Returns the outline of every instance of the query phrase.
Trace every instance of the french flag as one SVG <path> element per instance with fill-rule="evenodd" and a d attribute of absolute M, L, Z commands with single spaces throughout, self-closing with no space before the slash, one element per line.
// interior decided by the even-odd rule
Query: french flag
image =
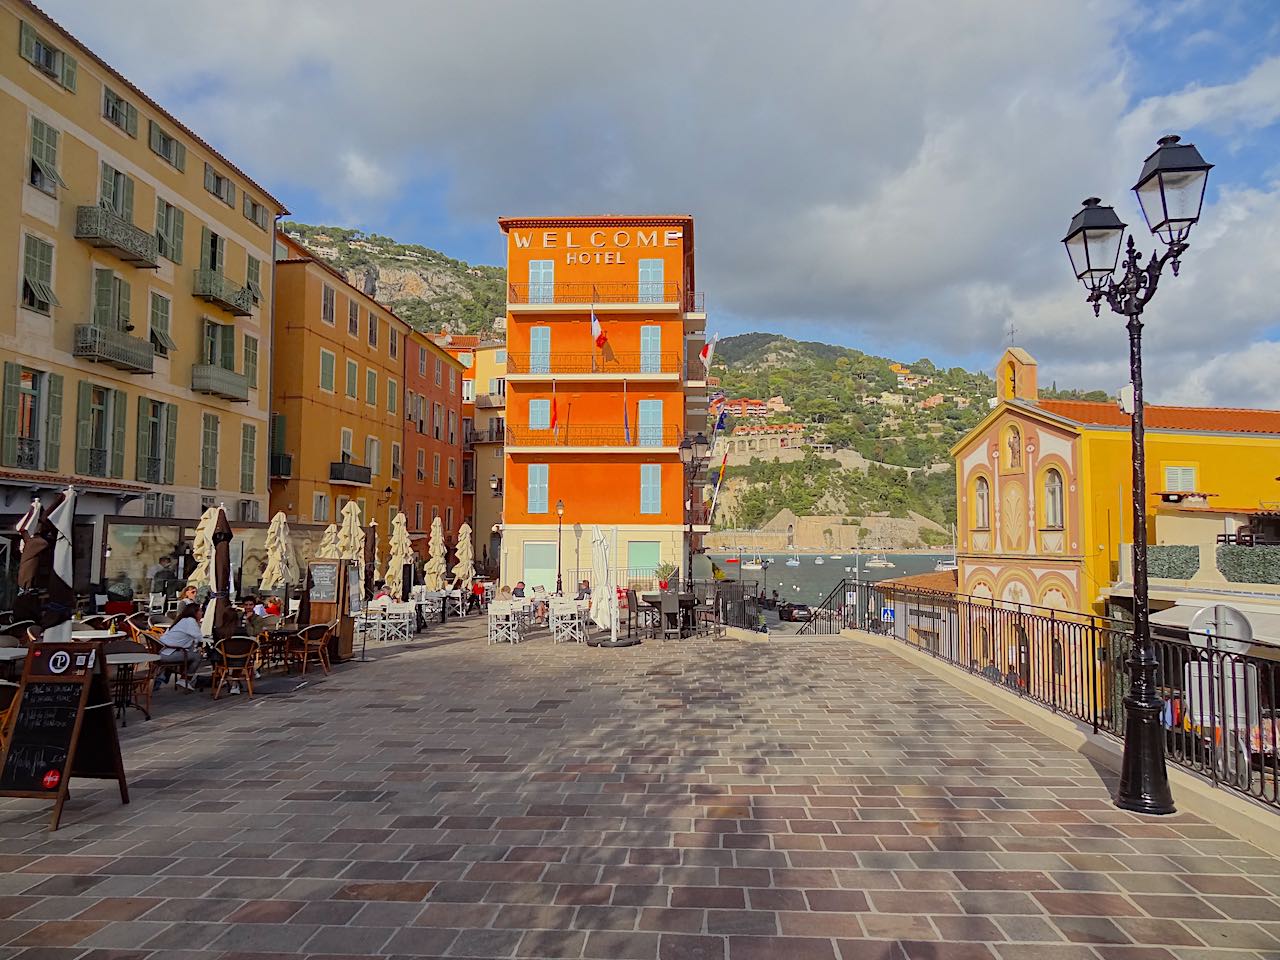
<path fill-rule="evenodd" d="M 597 348 L 603 348 L 607 341 L 607 337 L 598 319 L 593 310 L 591 314 L 591 335 Z"/>

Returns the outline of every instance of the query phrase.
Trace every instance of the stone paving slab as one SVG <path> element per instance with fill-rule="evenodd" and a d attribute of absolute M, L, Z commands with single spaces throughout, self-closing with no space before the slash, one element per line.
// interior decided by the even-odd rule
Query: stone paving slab
<path fill-rule="evenodd" d="M 1191 815 L 1147 820 L 1112 807 L 1103 776 L 1078 754 L 882 651 L 845 640 L 657 643 L 612 651 L 534 641 L 514 648 L 485 646 L 478 620 L 439 629 L 426 640 L 252 700 L 158 695 L 154 722 L 131 722 L 123 737 L 132 804 L 94 783 L 77 781 L 59 832 L 47 834 L 48 804 L 0 799 L 0 960 L 421 957 L 611 958 L 626 960 L 1275 960 L 1280 957 L 1280 861 Z"/>

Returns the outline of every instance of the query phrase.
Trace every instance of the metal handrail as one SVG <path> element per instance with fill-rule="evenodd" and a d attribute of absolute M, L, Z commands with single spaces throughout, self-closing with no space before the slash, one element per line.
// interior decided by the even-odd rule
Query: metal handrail
<path fill-rule="evenodd" d="M 664 425 L 654 427 L 640 427 L 633 424 L 628 431 L 622 424 L 564 424 L 553 429 L 532 429 L 526 425 L 515 426 L 508 424 L 506 428 L 506 444 L 512 447 L 626 447 L 641 449 L 647 448 L 676 447 L 683 433 L 678 426 Z"/>
<path fill-rule="evenodd" d="M 562 282 L 553 281 L 542 283 L 508 283 L 508 303 L 525 305 L 556 304 L 606 305 L 611 304 L 667 304 L 683 302 L 680 284 L 674 281 L 633 281 L 591 282 L 574 281 Z"/>
<path fill-rule="evenodd" d="M 624 373 L 651 374 L 677 374 L 681 367 L 681 355 L 677 352 L 619 352 L 598 350 L 593 352 L 555 353 L 550 354 L 508 353 L 507 374 L 541 374 L 550 375 L 576 373 L 613 374 Z"/>
<path fill-rule="evenodd" d="M 74 356 L 108 364 L 117 368 L 138 373 L 153 373 L 155 349 L 152 341 L 133 336 L 123 330 L 94 324 L 81 324 L 74 327 Z"/>

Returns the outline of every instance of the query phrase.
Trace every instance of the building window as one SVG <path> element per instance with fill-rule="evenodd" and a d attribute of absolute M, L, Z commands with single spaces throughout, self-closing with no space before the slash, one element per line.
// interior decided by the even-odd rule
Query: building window
<path fill-rule="evenodd" d="M 663 442 L 664 427 L 663 422 L 663 400 L 640 400 L 637 404 L 638 438 L 638 445 L 648 447 L 661 446 Z"/>
<path fill-rule="evenodd" d="M 551 372 L 551 328 L 547 326 L 535 326 L 530 328 L 530 349 L 529 372 L 536 374 L 546 374 Z"/>
<path fill-rule="evenodd" d="M 217 197 L 233 209 L 235 205 L 235 186 L 229 178 L 219 173 L 210 163 L 206 162 L 204 166 L 204 184 L 206 191 Z"/>
<path fill-rule="evenodd" d="M 397 381 L 392 378 L 388 378 L 387 383 L 387 411 L 392 414 L 397 414 L 398 394 L 399 390 Z"/>
<path fill-rule="evenodd" d="M 152 291 L 150 303 L 150 338 L 157 356 L 167 357 L 171 351 L 176 350 L 176 344 L 172 339 L 170 327 L 171 317 L 171 303 L 170 298 Z"/>
<path fill-rule="evenodd" d="M 428 352 L 426 348 L 422 346 L 419 346 L 419 375 L 425 378 L 427 374 L 427 368 Z"/>
<path fill-rule="evenodd" d="M 458 416 L 456 411 L 450 410 L 448 413 L 448 441 L 450 445 L 456 445 L 457 441 L 457 436 Z"/>
<path fill-rule="evenodd" d="M 261 285 L 261 261 L 251 255 L 247 255 L 246 285 L 256 305 L 261 303 L 264 297 Z"/>
<path fill-rule="evenodd" d="M 389 325 L 389 354 L 392 359 L 397 358 L 399 350 L 399 333 L 394 327 Z"/>
<path fill-rule="evenodd" d="M 218 454 L 220 421 L 217 415 L 207 412 L 203 414 L 200 477 L 201 487 L 205 489 L 216 489 L 218 474 Z"/>
<path fill-rule="evenodd" d="M 368 318 L 368 343 L 370 347 L 376 348 L 378 344 L 378 334 L 379 322 L 377 316 L 370 310 Z"/>
<path fill-rule="evenodd" d="M 185 170 L 186 149 L 184 145 L 164 131 L 153 119 L 149 124 L 149 142 L 151 150 L 171 165 L 180 171 Z"/>
<path fill-rule="evenodd" d="M 549 464 L 529 464 L 527 471 L 527 500 L 529 513 L 548 513 Z"/>
<path fill-rule="evenodd" d="M 473 366 L 474 360 L 474 355 L 469 352 L 463 352 L 458 355 L 458 359 L 463 366 L 464 369 L 469 369 Z"/>
<path fill-rule="evenodd" d="M 251 389 L 258 389 L 258 350 L 259 342 L 256 337 L 246 334 L 243 341 L 243 372 Z"/>
<path fill-rule="evenodd" d="M 203 363 L 213 366 L 217 366 L 230 371 L 235 370 L 235 327 L 230 324 L 222 324 L 206 319 L 204 325 Z"/>
<path fill-rule="evenodd" d="M 454 518 L 454 508 L 451 506 L 446 508 L 445 528 L 449 530 L 453 530 Z"/>
<path fill-rule="evenodd" d="M 138 403 L 138 420 L 136 476 L 139 482 L 156 484 L 173 482 L 176 455 L 178 406 L 174 404 L 167 404 L 140 396 Z"/>
<path fill-rule="evenodd" d="M 990 490 L 988 480 L 984 477 L 979 477 L 975 483 L 974 504 L 974 529 L 990 529 Z"/>
<path fill-rule="evenodd" d="M 554 303 L 554 260 L 530 260 L 528 269 L 529 283 L 528 302 L 531 304 Z"/>
<path fill-rule="evenodd" d="M 1064 523 L 1063 478 L 1058 469 L 1051 469 L 1046 472 L 1044 483 L 1044 515 L 1046 528 L 1058 530 L 1063 529 Z"/>
<path fill-rule="evenodd" d="M 433 403 L 433 435 L 435 440 L 441 440 L 443 433 L 443 409 L 440 403 Z"/>
<path fill-rule="evenodd" d="M 376 476 L 380 474 L 380 439 L 370 436 L 366 438 L 365 458 L 366 464 L 370 469 L 372 474 Z"/>
<path fill-rule="evenodd" d="M 322 286 L 322 321 L 331 326 L 335 325 L 335 306 L 336 294 L 334 288 L 326 284 Z"/>
<path fill-rule="evenodd" d="M 330 506 L 330 500 L 329 495 L 325 493 L 315 492 L 313 495 L 313 507 L 312 518 L 314 522 L 328 522 L 330 518 L 329 508 Z"/>
<path fill-rule="evenodd" d="M 256 457 L 256 425 L 248 423 L 243 423 L 242 429 L 241 465 L 240 472 L 240 492 L 250 494 L 255 493 Z"/>
<path fill-rule="evenodd" d="M 366 371 L 366 377 L 365 400 L 368 405 L 377 405 L 377 372 L 371 368 Z"/>
<path fill-rule="evenodd" d="M 642 464 L 640 468 L 640 504 L 639 513 L 644 514 L 659 514 L 661 510 L 661 464 Z"/>
<path fill-rule="evenodd" d="M 29 181 L 32 186 L 50 195 L 55 195 L 58 186 L 67 187 L 57 169 L 57 158 L 59 135 L 58 131 L 37 118 L 33 118 L 31 126 L 31 158 Z"/>
<path fill-rule="evenodd" d="M 319 383 L 320 389 L 332 393 L 335 389 L 335 354 L 327 350 L 320 349 L 320 364 Z"/>
<path fill-rule="evenodd" d="M 340 459 L 344 461 L 349 461 L 353 459 L 353 442 L 354 438 L 353 431 L 349 428 L 342 428 L 340 435 Z"/>
<path fill-rule="evenodd" d="M 1165 492 L 1197 492 L 1197 471 L 1195 466 L 1164 466 Z"/>
<path fill-rule="evenodd" d="M 131 289 L 129 283 L 109 269 L 94 269 L 95 293 L 93 321 L 95 325 L 112 329 L 123 330 L 130 326 L 131 304 Z"/>
<path fill-rule="evenodd" d="M 640 328 L 640 373 L 657 373 L 662 372 L 661 341 L 661 327 L 657 325 L 645 325 Z"/>
<path fill-rule="evenodd" d="M 52 244 L 28 234 L 24 240 L 24 260 L 22 302 L 25 308 L 47 315 L 51 313 L 51 307 L 60 304 L 53 292 L 52 271 L 54 249 Z"/>
<path fill-rule="evenodd" d="M 125 221 L 133 224 L 135 184 L 133 178 L 104 162 L 101 166 L 100 205 Z"/>
<path fill-rule="evenodd" d="M 392 442 L 391 447 L 391 479 L 400 479 L 402 475 L 402 469 L 401 444 L 398 442 Z"/>
<path fill-rule="evenodd" d="M 457 371 L 451 367 L 449 369 L 449 392 L 451 396 L 457 393 Z"/>
<path fill-rule="evenodd" d="M 441 455 L 434 452 L 433 457 L 432 482 L 434 486 L 439 486 L 441 479 Z"/>
<path fill-rule="evenodd" d="M 62 411 L 63 376 L 27 368 L 17 363 L 4 363 L 4 421 L 3 442 L 0 446 L 0 461 L 4 466 L 31 469 L 57 470 L 59 465 Z"/>
<path fill-rule="evenodd" d="M 202 227 L 201 260 L 201 269 L 215 272 L 221 274 L 225 267 L 225 238 L 206 227 Z"/>
<path fill-rule="evenodd" d="M 550 413 L 551 401 L 547 399 L 530 399 L 529 404 L 529 430 L 550 430 Z"/>
<path fill-rule="evenodd" d="M 75 92 L 77 77 L 77 63 L 75 59 L 52 44 L 37 32 L 24 20 L 20 25 L 20 56 L 46 75 L 69 91 Z"/>
<path fill-rule="evenodd" d="M 358 336 L 359 328 L 359 317 L 360 311 L 359 304 L 353 300 L 348 303 L 348 333 L 352 336 Z"/>
<path fill-rule="evenodd" d="M 441 386 L 443 382 L 443 365 L 441 357 L 435 357 L 435 373 L 434 380 L 436 386 Z"/>
<path fill-rule="evenodd" d="M 148 517 L 165 518 L 173 518 L 175 514 L 176 497 L 172 494 L 149 493 L 144 496 L 144 506 L 143 515 Z"/>
<path fill-rule="evenodd" d="M 448 457 L 448 486 L 451 488 L 456 488 L 457 484 L 457 480 L 456 459 L 453 457 Z"/>
<path fill-rule="evenodd" d="M 355 360 L 347 359 L 346 365 L 345 394 L 351 398 L 358 398 L 358 383 L 359 369 L 358 364 Z"/>
<path fill-rule="evenodd" d="M 426 478 L 425 461 L 425 450 L 420 448 L 416 451 L 416 478 L 419 483 L 425 482 Z"/>
<path fill-rule="evenodd" d="M 638 261 L 638 300 L 642 303 L 653 303 L 664 302 L 664 263 L 662 259 L 656 259 L 643 258 Z"/>
<path fill-rule="evenodd" d="M 254 200 L 246 191 L 243 196 L 243 212 L 245 217 L 256 224 L 260 229 L 267 230 L 271 219 L 268 209 L 263 205 Z"/>
<path fill-rule="evenodd" d="M 419 501 L 415 502 L 414 511 L 414 530 L 421 530 L 423 527 L 423 504 Z"/>
<path fill-rule="evenodd" d="M 159 254 L 176 264 L 181 264 L 182 257 L 185 220 L 183 211 L 157 197 L 156 232 Z"/>
<path fill-rule="evenodd" d="M 505 378 L 491 378 L 489 382 L 489 393 L 494 396 L 505 397 L 506 385 Z"/>

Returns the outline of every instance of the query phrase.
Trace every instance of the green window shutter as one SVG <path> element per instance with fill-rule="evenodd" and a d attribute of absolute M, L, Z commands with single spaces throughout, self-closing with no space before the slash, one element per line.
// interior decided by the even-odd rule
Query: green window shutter
<path fill-rule="evenodd" d="M 64 53 L 61 56 L 61 82 L 64 88 L 72 92 L 76 92 L 77 82 L 77 60 Z"/>
<path fill-rule="evenodd" d="M 258 338 L 245 334 L 244 339 L 244 358 L 243 362 L 244 374 L 247 379 L 250 388 L 257 389 L 258 385 Z"/>
<path fill-rule="evenodd" d="M 184 212 L 180 209 L 174 207 L 173 218 L 172 235 L 169 239 L 173 253 L 172 259 L 175 264 L 181 264 L 183 259 L 183 243 L 185 224 Z"/>
<path fill-rule="evenodd" d="M 116 324 L 119 329 L 124 329 L 130 325 L 131 317 L 131 288 L 129 283 L 122 279 L 117 279 L 116 284 L 117 303 Z"/>
<path fill-rule="evenodd" d="M 156 222 L 155 232 L 161 248 L 162 252 L 167 253 L 172 249 L 172 241 L 169 236 L 166 212 L 167 205 L 163 199 L 157 196 L 156 203 Z"/>
<path fill-rule="evenodd" d="M 124 459 L 126 439 L 126 425 L 128 396 L 123 390 L 113 390 L 114 397 L 112 407 L 113 422 L 112 429 L 112 442 L 110 475 L 115 478 L 124 478 Z"/>
<path fill-rule="evenodd" d="M 225 238 L 219 235 L 215 235 L 215 241 L 213 254 L 214 258 L 212 269 L 219 273 L 223 273 L 225 269 Z"/>
<path fill-rule="evenodd" d="M 174 154 L 173 165 L 180 171 L 185 171 L 186 151 L 185 145 L 179 142 L 175 141 L 173 146 Z"/>
<path fill-rule="evenodd" d="M 105 269 L 94 269 L 94 324 L 103 327 L 112 327 L 115 323 L 112 311 L 115 278 L 113 271 Z"/>
<path fill-rule="evenodd" d="M 125 220 L 133 224 L 134 200 L 134 180 L 126 175 L 123 179 L 123 194 L 122 203 L 117 202 L 117 208 Z"/>
<path fill-rule="evenodd" d="M 240 489 L 242 493 L 253 493 L 255 485 L 256 461 L 256 425 L 246 423 L 242 425 L 242 441 Z"/>
<path fill-rule="evenodd" d="M 100 205 L 106 208 L 115 208 L 114 190 L 115 178 L 115 170 L 104 161 L 101 165 L 101 184 Z"/>
<path fill-rule="evenodd" d="M 78 388 L 76 452 L 75 469 L 77 474 L 87 475 L 89 470 L 90 448 L 92 438 L 90 410 L 92 390 L 92 385 L 89 381 L 80 380 Z"/>
<path fill-rule="evenodd" d="M 234 371 L 235 367 L 235 332 L 234 327 L 227 325 L 220 328 L 221 339 L 220 352 L 220 361 L 223 368 Z"/>
<path fill-rule="evenodd" d="M 285 414 L 273 413 L 270 420 L 269 435 L 270 452 L 274 455 L 279 455 L 285 453 L 285 445 L 287 421 Z"/>
<path fill-rule="evenodd" d="M 125 118 L 125 128 L 127 133 L 131 136 L 136 138 L 138 133 L 138 115 L 137 108 L 131 103 L 124 104 Z"/>
<path fill-rule="evenodd" d="M 217 194 L 217 178 L 213 168 L 207 161 L 204 166 L 204 186 L 206 191 Z"/>
<path fill-rule="evenodd" d="M 2 440 L 0 444 L 0 464 L 7 467 L 17 466 L 17 444 L 19 391 L 21 367 L 18 363 L 4 362 Z"/>
<path fill-rule="evenodd" d="M 46 375 L 46 425 L 44 451 L 44 468 L 49 471 L 59 470 L 63 388 L 63 375 L 50 373 Z"/>
<path fill-rule="evenodd" d="M 20 56 L 27 61 L 34 63 L 35 53 L 36 34 L 33 28 L 23 20 L 20 25 Z"/>
<path fill-rule="evenodd" d="M 148 408 L 151 402 L 140 396 L 137 405 L 137 435 L 136 458 L 136 479 L 141 482 L 145 482 L 147 475 L 146 469 L 147 459 L 151 456 L 150 445 L 150 432 L 148 426 Z"/>
<path fill-rule="evenodd" d="M 207 226 L 202 226 L 201 240 L 200 267 L 203 270 L 209 270 L 214 269 L 211 263 L 210 257 L 211 239 L 211 232 Z"/>
<path fill-rule="evenodd" d="M 163 474 L 163 482 L 167 484 L 174 483 L 177 440 L 178 414 L 179 407 L 175 404 L 170 403 L 165 405 L 166 414 L 165 419 L 166 441 Z"/>
<path fill-rule="evenodd" d="M 236 194 L 236 189 L 234 184 L 228 180 L 225 183 L 226 192 L 224 198 L 228 205 L 234 209 Z"/>
<path fill-rule="evenodd" d="M 160 128 L 156 124 L 154 120 L 148 120 L 149 132 L 149 144 L 153 152 L 163 156 L 163 146 Z"/>

